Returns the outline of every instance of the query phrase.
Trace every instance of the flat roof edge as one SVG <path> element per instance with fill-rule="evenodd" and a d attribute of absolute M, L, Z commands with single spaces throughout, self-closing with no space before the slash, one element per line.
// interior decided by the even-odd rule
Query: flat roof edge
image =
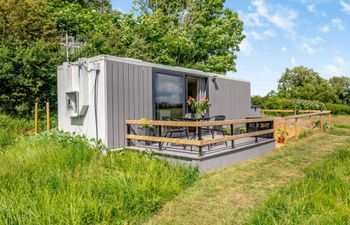
<path fill-rule="evenodd" d="M 194 75 L 200 75 L 208 77 L 215 77 L 215 76 L 220 79 L 224 79 L 242 82 L 249 83 L 251 82 L 248 80 L 240 79 L 232 77 L 228 77 L 228 75 L 217 74 L 215 73 L 209 72 L 205 72 L 188 68 L 178 67 L 171 66 L 154 63 L 147 62 L 140 60 L 136 59 L 119 57 L 115 56 L 107 55 L 99 55 L 88 58 L 86 59 L 91 63 L 99 61 L 106 60 L 115 62 L 126 63 L 143 66 L 162 69 L 167 70 L 171 70 L 186 73 L 190 73 Z"/>

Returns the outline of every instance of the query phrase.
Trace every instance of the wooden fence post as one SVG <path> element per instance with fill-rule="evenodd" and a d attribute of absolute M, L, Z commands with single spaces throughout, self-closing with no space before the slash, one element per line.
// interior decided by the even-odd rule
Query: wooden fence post
<path fill-rule="evenodd" d="M 47 131 L 51 130 L 50 129 L 50 107 L 49 109 L 50 105 L 49 107 L 49 102 L 46 102 L 46 123 Z"/>
<path fill-rule="evenodd" d="M 286 144 L 287 136 L 287 119 L 288 118 L 284 117 L 284 127 L 285 135 L 284 133 L 285 137 L 285 142 Z"/>
<path fill-rule="evenodd" d="M 297 139 L 298 138 L 297 129 L 297 118 L 295 118 L 295 138 Z"/>
<path fill-rule="evenodd" d="M 35 133 L 38 133 L 38 102 L 35 102 L 34 113 L 34 123 Z"/>
<path fill-rule="evenodd" d="M 309 116 L 309 129 L 312 129 L 312 116 Z"/>

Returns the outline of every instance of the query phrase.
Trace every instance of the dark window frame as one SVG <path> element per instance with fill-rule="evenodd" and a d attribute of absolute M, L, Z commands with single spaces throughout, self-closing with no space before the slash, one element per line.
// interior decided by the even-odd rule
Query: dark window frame
<path fill-rule="evenodd" d="M 157 119 L 156 116 L 156 100 L 155 102 L 156 96 L 156 87 L 155 89 L 156 81 L 155 76 L 156 74 L 160 74 L 174 76 L 178 76 L 183 78 L 184 91 L 184 95 L 183 104 L 184 106 L 182 110 L 184 116 L 188 111 L 188 110 L 186 106 L 187 105 L 188 91 L 188 81 L 187 77 L 194 77 L 203 78 L 207 79 L 206 85 L 207 91 L 207 97 L 209 97 L 209 85 L 210 77 L 196 74 L 177 71 L 167 69 L 159 68 L 154 68 L 153 66 L 152 71 L 152 119 Z M 208 113 L 210 114 L 210 109 L 208 109 Z"/>

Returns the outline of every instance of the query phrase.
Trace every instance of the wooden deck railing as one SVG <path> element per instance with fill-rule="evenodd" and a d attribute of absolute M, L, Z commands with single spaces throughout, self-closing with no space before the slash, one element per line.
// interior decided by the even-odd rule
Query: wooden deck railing
<path fill-rule="evenodd" d="M 127 133 L 126 137 L 128 146 L 132 146 L 132 140 L 143 141 L 155 142 L 159 144 L 159 150 L 162 150 L 162 143 L 169 143 L 182 145 L 197 146 L 199 149 L 199 155 L 202 156 L 203 154 L 202 147 L 213 144 L 222 142 L 231 141 L 231 147 L 234 148 L 234 141 L 239 139 L 251 137 L 255 137 L 255 141 L 258 142 L 258 137 L 264 135 L 270 135 L 273 139 L 274 129 L 273 130 L 274 119 L 271 117 L 263 117 L 265 118 L 249 119 L 238 119 L 234 120 L 214 121 L 193 122 L 187 121 L 170 121 L 148 120 L 126 120 L 127 129 Z M 183 127 L 188 128 L 192 127 L 195 128 L 198 139 L 194 140 L 192 139 L 176 138 L 166 137 L 162 137 L 162 127 Z M 209 139 L 203 139 L 202 130 L 203 127 L 211 127 L 214 126 L 229 126 L 231 134 L 224 137 Z M 158 127 L 158 136 L 148 136 L 142 135 L 132 134 L 132 125 L 149 125 L 154 127 Z M 247 125 L 248 124 L 251 129 L 252 127 L 254 131 L 241 134 L 234 134 L 234 125 L 243 125 L 241 124 Z"/>

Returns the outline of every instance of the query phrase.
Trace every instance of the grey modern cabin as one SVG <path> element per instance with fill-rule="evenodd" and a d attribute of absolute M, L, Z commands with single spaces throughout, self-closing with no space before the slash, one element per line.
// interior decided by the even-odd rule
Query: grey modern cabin
<path fill-rule="evenodd" d="M 212 105 L 207 112 L 210 116 L 225 115 L 227 119 L 238 119 L 252 116 L 250 100 L 250 82 L 236 79 L 230 77 L 183 68 L 166 66 L 137 60 L 103 55 L 90 58 L 84 58 L 74 63 L 65 63 L 58 67 L 58 126 L 61 130 L 83 134 L 90 138 L 101 139 L 110 148 L 120 148 L 126 146 L 126 129 L 125 120 L 139 119 L 143 117 L 148 117 L 154 119 L 159 119 L 163 116 L 181 117 L 192 110 L 185 104 L 189 96 L 196 98 L 207 97 Z"/>

